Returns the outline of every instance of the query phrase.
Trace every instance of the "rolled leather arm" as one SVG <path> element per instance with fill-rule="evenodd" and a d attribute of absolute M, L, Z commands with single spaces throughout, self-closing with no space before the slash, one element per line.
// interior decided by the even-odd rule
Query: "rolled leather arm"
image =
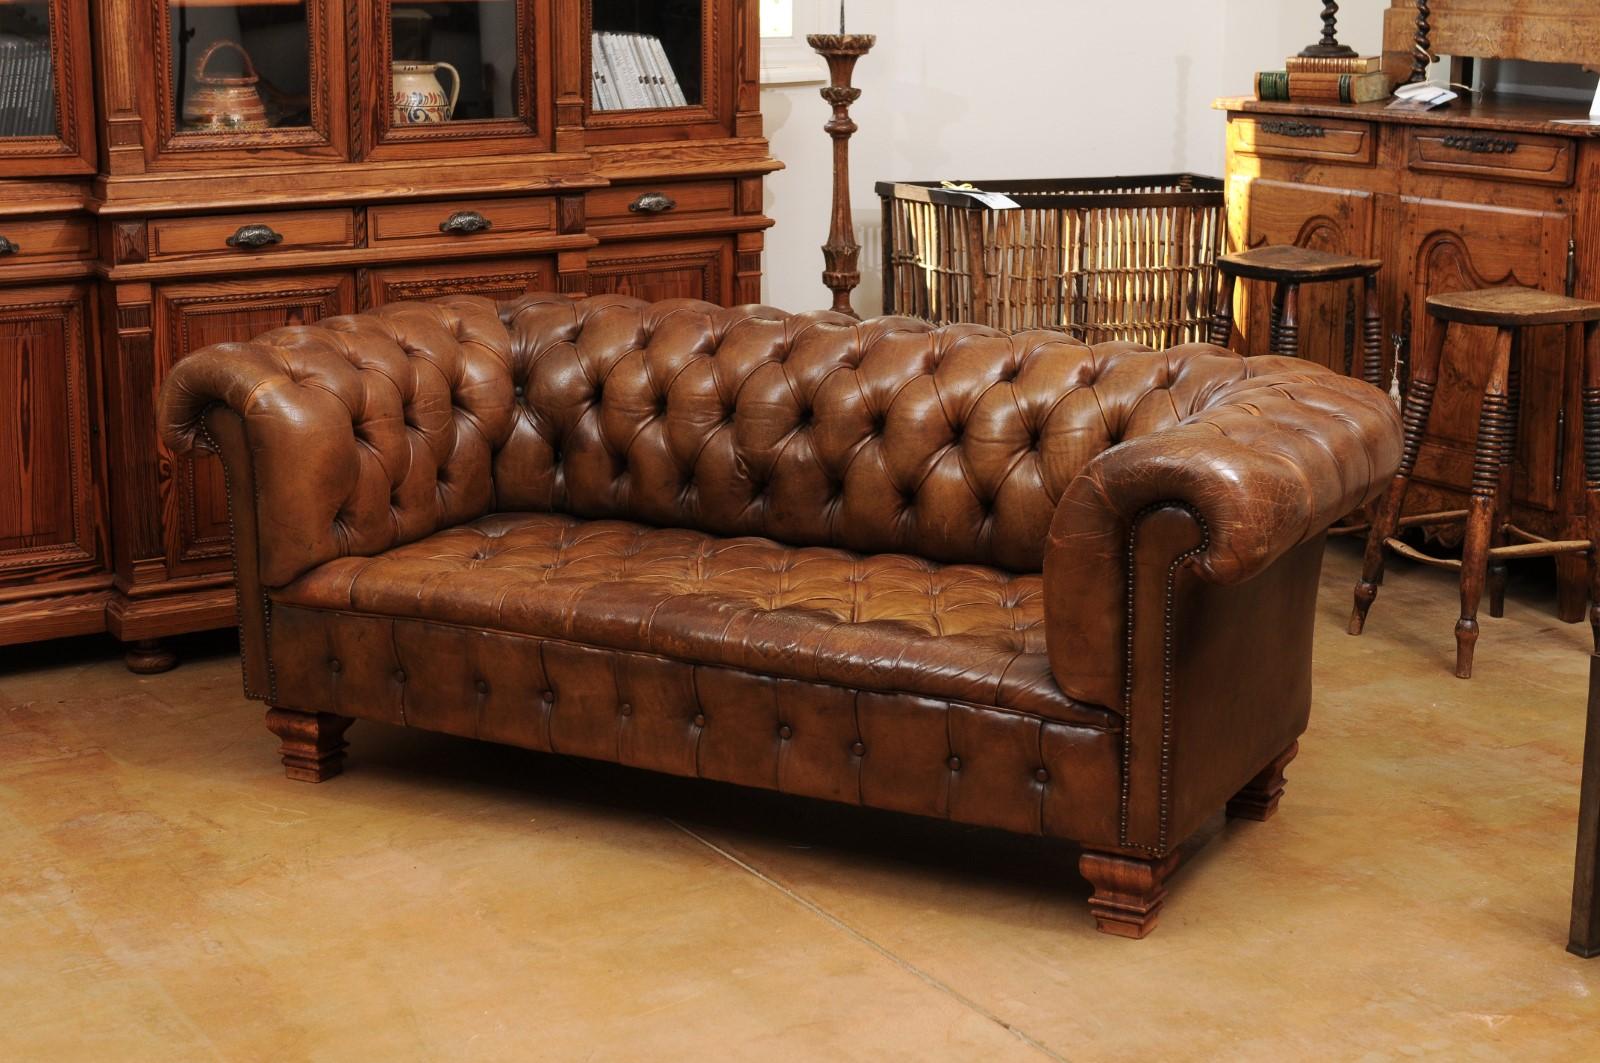
<path fill-rule="evenodd" d="M 1378 496 L 1398 467 L 1402 438 L 1400 420 L 1391 399 L 1369 384 L 1323 371 L 1289 371 L 1254 377 L 1219 389 L 1204 406 L 1172 428 L 1127 440 L 1099 454 L 1068 487 L 1053 518 L 1045 561 L 1047 629 L 1052 668 L 1062 688 L 1075 697 L 1113 706 L 1120 700 L 1132 536 L 1142 513 L 1173 504 L 1193 512 L 1203 536 L 1184 563 L 1210 582 L 1228 584 L 1252 579 L 1296 546 L 1324 533 L 1333 523 Z"/>
<path fill-rule="evenodd" d="M 181 359 L 162 385 L 159 420 L 164 445 L 177 455 L 213 448 L 206 421 L 224 409 L 241 418 L 253 474 L 255 497 L 247 500 L 258 524 L 260 579 L 267 587 L 282 586 L 316 565 L 348 554 L 373 554 L 483 513 L 492 502 L 491 456 L 510 428 L 512 405 L 508 334 L 488 300 L 462 297 L 428 304 L 395 304 L 366 315 L 277 330 L 252 342 L 220 344 Z"/>

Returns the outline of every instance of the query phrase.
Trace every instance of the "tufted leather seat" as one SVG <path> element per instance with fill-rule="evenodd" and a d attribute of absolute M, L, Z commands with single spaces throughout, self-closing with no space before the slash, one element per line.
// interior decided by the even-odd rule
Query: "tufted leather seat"
<path fill-rule="evenodd" d="M 997 706 L 1106 729 L 1117 728 L 1116 714 L 1067 698 L 1049 676 L 1041 576 L 1009 574 L 981 566 L 944 566 L 904 555 L 860 555 L 829 548 L 793 548 L 758 538 L 718 538 L 695 532 L 546 514 L 496 514 L 369 558 L 348 557 L 329 562 L 273 595 L 287 605 L 432 620 L 619 649 L 636 649 L 677 659 L 865 689 L 895 691 Z"/>
<path fill-rule="evenodd" d="M 981 328 L 667 302 L 537 295 L 498 305 L 468 297 L 394 306 L 200 351 L 178 365 L 163 386 L 164 438 L 175 452 L 204 446 L 222 453 L 234 520 L 246 691 L 267 701 L 292 775 L 320 780 L 338 769 L 348 717 L 380 720 L 1083 842 L 1103 929 L 1142 933 L 1152 924 L 1176 847 L 1237 790 L 1233 807 L 1260 809 L 1309 712 L 1311 615 L 1324 530 L 1384 484 L 1399 459 L 1398 418 L 1377 390 L 1291 359 L 1247 359 L 1205 344 L 1158 353 L 1124 343 L 1088 348 L 1057 332 L 1005 335 Z"/>

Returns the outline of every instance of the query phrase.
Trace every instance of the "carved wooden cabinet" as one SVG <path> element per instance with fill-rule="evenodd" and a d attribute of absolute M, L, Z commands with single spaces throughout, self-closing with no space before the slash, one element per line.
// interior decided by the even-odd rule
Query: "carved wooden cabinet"
<path fill-rule="evenodd" d="M 1230 239 L 1235 248 L 1286 242 L 1380 258 L 1387 373 L 1404 365 L 1431 325 L 1424 303 L 1429 295 L 1511 283 L 1600 299 L 1600 142 L 1589 128 L 1558 125 L 1557 119 L 1581 117 L 1584 107 L 1481 99 L 1440 112 L 1401 114 L 1377 105 L 1337 107 L 1227 100 Z M 1557 330 L 1531 330 L 1525 356 L 1514 488 L 1516 524 L 1555 538 L 1581 538 L 1580 355 Z M 1421 453 L 1407 507 L 1412 513 L 1461 508 L 1469 486 L 1479 403 L 1493 338 L 1492 330 L 1452 329 L 1452 374 L 1441 379 L 1434 403 L 1434 429 Z M 1348 312 L 1354 294 L 1325 285 L 1304 292 L 1304 346 L 1311 357 L 1345 371 L 1359 342 Z M 1580 619 L 1586 598 L 1586 561 L 1577 556 L 1558 559 L 1561 616 Z M 1268 294 L 1248 285 L 1240 294 L 1239 327 L 1262 349 L 1268 325 Z"/>
<path fill-rule="evenodd" d="M 132 644 L 130 666 L 156 671 L 173 663 L 158 639 L 235 622 L 222 472 L 213 459 L 175 459 L 156 443 L 155 396 L 170 367 L 201 346 L 400 300 L 469 292 L 503 299 L 531 289 L 694 297 L 725 303 L 757 301 L 764 229 L 762 177 L 777 168 L 761 132 L 757 0 L 461 0 L 423 5 L 367 0 L 9 0 L 0 4 L 0 82 L 12 47 L 31 56 L 41 79 L 28 111 L 0 110 L 0 480 L 0 644 L 102 630 Z M 603 100 L 594 86 L 617 56 L 595 50 L 607 34 L 654 37 L 682 96 Z"/>

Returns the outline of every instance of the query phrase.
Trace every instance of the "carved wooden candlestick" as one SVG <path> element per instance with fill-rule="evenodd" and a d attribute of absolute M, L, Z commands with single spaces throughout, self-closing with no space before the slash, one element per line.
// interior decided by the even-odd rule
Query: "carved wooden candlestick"
<path fill-rule="evenodd" d="M 860 284 L 859 247 L 854 238 L 850 201 L 848 140 L 859 128 L 849 116 L 849 107 L 861 96 L 861 90 L 850 85 L 857 59 L 869 52 L 875 43 L 875 35 L 865 34 L 815 34 L 807 36 L 808 44 L 827 60 L 831 84 L 821 90 L 821 95 L 833 108 L 833 116 L 824 128 L 834 140 L 832 221 L 827 244 L 822 248 L 825 262 L 823 282 L 834 294 L 833 310 L 857 317 L 851 302 L 851 293 Z"/>
<path fill-rule="evenodd" d="M 1334 58 L 1350 58 L 1358 56 L 1356 51 L 1350 47 L 1339 43 L 1337 39 L 1337 17 L 1339 4 L 1334 0 L 1324 0 L 1322 19 L 1324 26 L 1320 41 L 1302 50 L 1299 54 L 1303 57 Z"/>

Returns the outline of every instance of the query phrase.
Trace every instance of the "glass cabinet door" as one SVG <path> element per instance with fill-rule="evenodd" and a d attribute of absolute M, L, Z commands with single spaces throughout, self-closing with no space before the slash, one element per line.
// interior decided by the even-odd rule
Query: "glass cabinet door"
<path fill-rule="evenodd" d="M 329 61 L 324 0 L 165 0 L 163 132 L 165 150 L 189 150 L 237 147 L 256 149 L 276 145 L 287 147 L 330 144 Z"/>
<path fill-rule="evenodd" d="M 56 60 L 53 54 L 50 3 L 46 0 L 25 0 L 25 2 L 0 5 L 0 137 L 11 138 L 36 137 L 56 137 L 59 133 L 55 85 Z"/>
<path fill-rule="evenodd" d="M 83 0 L 0 0 L 0 160 L 9 175 L 92 171 L 94 135 L 90 111 L 92 91 L 85 62 L 88 19 Z M 70 76 L 79 76 L 81 84 L 69 84 Z"/>
<path fill-rule="evenodd" d="M 533 74 L 546 55 L 549 0 L 441 0 L 419 3 L 383 0 L 385 33 L 379 77 L 378 140 L 382 145 L 407 145 L 406 153 L 447 154 L 461 149 L 451 143 L 465 137 L 534 138 L 546 123 L 540 121 Z"/>
<path fill-rule="evenodd" d="M 701 106 L 703 100 L 706 13 L 701 0 L 592 0 L 591 69 L 591 111 L 602 112 L 672 109 Z"/>

